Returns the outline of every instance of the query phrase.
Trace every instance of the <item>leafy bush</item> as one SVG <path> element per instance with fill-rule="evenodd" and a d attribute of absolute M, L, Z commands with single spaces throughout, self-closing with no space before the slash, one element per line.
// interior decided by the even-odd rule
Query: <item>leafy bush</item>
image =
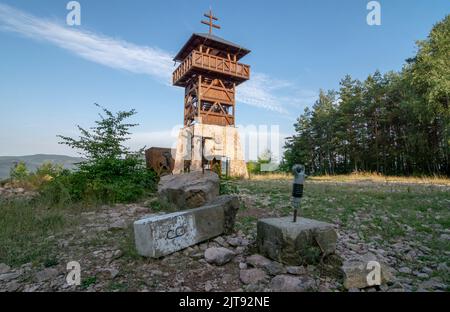
<path fill-rule="evenodd" d="M 83 151 L 86 161 L 78 164 L 78 170 L 72 172 L 65 170 L 54 179 L 42 190 L 42 194 L 51 198 L 54 204 L 63 203 L 68 200 L 74 201 L 101 202 L 109 203 L 134 201 L 155 190 L 157 177 L 155 173 L 146 168 L 143 156 L 143 149 L 136 152 L 131 152 L 121 144 L 128 139 L 129 128 L 137 125 L 122 122 L 136 113 L 134 110 L 113 114 L 109 110 L 102 108 L 107 117 L 101 115 L 101 120 L 96 121 L 96 126 L 89 131 L 78 126 L 82 136 L 77 140 L 69 137 L 59 136 L 64 141 L 60 143 Z"/>
<path fill-rule="evenodd" d="M 219 192 L 220 190 L 220 195 L 237 194 L 239 194 L 239 189 L 233 178 L 227 178 L 221 177 L 220 180 L 220 187 Z"/>
<path fill-rule="evenodd" d="M 247 169 L 250 174 L 256 174 L 260 173 L 260 167 L 261 169 L 260 163 L 259 163 L 255 161 L 248 161 L 247 164 Z"/>
<path fill-rule="evenodd" d="M 24 188 L 28 190 L 36 190 L 41 188 L 42 186 L 56 177 L 63 171 L 63 166 L 59 164 L 55 164 L 51 162 L 45 162 L 38 167 L 35 172 L 30 172 L 24 162 L 19 162 L 11 169 L 10 174 L 10 183 L 15 187 L 20 187 Z"/>
<path fill-rule="evenodd" d="M 10 170 L 10 178 L 12 182 L 17 182 L 25 180 L 29 175 L 30 173 L 25 163 L 26 162 L 20 161 Z"/>

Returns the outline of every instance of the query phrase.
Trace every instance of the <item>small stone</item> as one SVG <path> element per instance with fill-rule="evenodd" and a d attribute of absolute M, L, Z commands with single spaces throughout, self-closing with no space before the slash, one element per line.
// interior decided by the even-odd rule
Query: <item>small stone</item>
<path fill-rule="evenodd" d="M 235 278 L 236 277 L 232 274 L 226 273 L 222 276 L 222 283 L 225 284 L 226 284 L 233 281 Z"/>
<path fill-rule="evenodd" d="M 20 284 L 18 282 L 14 281 L 10 283 L 9 283 L 6 288 L 8 292 L 15 292 L 20 288 Z"/>
<path fill-rule="evenodd" d="M 421 272 L 415 272 L 417 271 L 413 272 L 415 276 L 417 276 L 419 278 L 425 279 L 429 278 L 429 275 L 425 273 Z"/>
<path fill-rule="evenodd" d="M 241 246 L 240 246 L 236 248 L 235 251 L 237 254 L 243 254 L 245 252 L 246 248 L 247 247 Z"/>
<path fill-rule="evenodd" d="M 377 257 L 372 254 L 366 254 L 366 255 L 355 258 L 344 262 L 341 268 L 344 274 L 344 287 L 347 289 L 353 288 L 357 288 L 361 289 L 370 286 L 367 279 L 368 274 L 373 271 L 368 269 L 368 264 L 371 262 L 375 262 L 379 263 L 381 272 L 380 284 L 376 285 L 378 286 L 382 284 L 389 283 L 393 278 L 391 270 L 387 265 L 380 261 L 377 261 Z"/>
<path fill-rule="evenodd" d="M 109 230 L 122 230 L 127 228 L 127 225 L 125 221 L 126 220 L 120 219 L 114 222 L 109 226 Z"/>
<path fill-rule="evenodd" d="M 235 256 L 234 252 L 228 249 L 221 247 L 217 248 L 209 248 L 205 251 L 204 255 L 205 259 L 208 263 L 215 264 L 220 266 L 225 264 L 229 262 Z"/>
<path fill-rule="evenodd" d="M 448 287 L 438 278 L 432 278 L 420 284 L 419 287 L 420 289 L 429 290 L 444 290 Z"/>
<path fill-rule="evenodd" d="M 263 292 L 264 290 L 264 286 L 260 284 L 250 284 L 246 286 L 246 292 Z"/>
<path fill-rule="evenodd" d="M 249 268 L 248 267 L 246 263 L 240 262 L 239 264 L 239 268 L 242 270 Z"/>
<path fill-rule="evenodd" d="M 11 266 L 9 266 L 4 263 L 0 263 L 0 274 L 3 274 L 9 272 L 11 268 L 9 267 Z"/>
<path fill-rule="evenodd" d="M 58 275 L 58 270 L 54 268 L 47 268 L 40 271 L 35 274 L 35 278 L 37 282 L 45 282 L 50 280 L 54 278 Z"/>
<path fill-rule="evenodd" d="M 288 274 L 297 275 L 302 275 L 306 273 L 306 271 L 304 267 L 302 266 L 290 266 L 286 268 Z"/>
<path fill-rule="evenodd" d="M 205 290 L 206 292 L 210 292 L 213 288 L 213 286 L 211 282 L 209 281 L 208 280 L 205 284 Z"/>
<path fill-rule="evenodd" d="M 123 253 L 122 251 L 118 249 L 119 250 L 115 250 L 113 254 L 113 258 L 116 259 L 120 258 L 123 254 Z"/>
<path fill-rule="evenodd" d="M 228 244 L 233 247 L 237 247 L 242 245 L 242 239 L 238 237 L 232 237 L 227 240 L 227 242 Z"/>
<path fill-rule="evenodd" d="M 163 274 L 163 272 L 159 270 L 152 270 L 151 272 L 150 270 L 150 275 L 153 276 L 162 276 Z"/>
<path fill-rule="evenodd" d="M 216 238 L 213 240 L 221 246 L 224 246 L 225 242 L 226 243 L 223 237 L 220 236 Z"/>
<path fill-rule="evenodd" d="M 252 255 L 246 259 L 247 264 L 251 265 L 253 267 L 258 268 L 262 268 L 270 264 L 272 261 L 263 256 L 262 256 L 258 254 L 253 254 L 255 255 Z"/>
<path fill-rule="evenodd" d="M 316 285 L 315 281 L 310 278 L 306 277 L 300 277 L 288 275 L 278 275 L 273 278 L 270 284 L 271 290 L 275 292 L 298 292 L 311 291 L 316 289 Z"/>
<path fill-rule="evenodd" d="M 38 284 L 36 285 L 26 285 L 23 291 L 24 292 L 33 292 L 37 291 L 40 287 L 40 285 Z"/>
<path fill-rule="evenodd" d="M 239 275 L 240 277 L 241 282 L 248 285 L 249 284 L 257 284 L 261 282 L 265 282 L 267 279 L 267 275 L 262 269 L 256 268 L 252 268 L 254 269 L 249 269 L 241 270 Z"/>
<path fill-rule="evenodd" d="M 274 276 L 277 275 L 281 274 L 286 273 L 286 270 L 282 264 L 272 261 L 274 262 L 270 262 L 270 264 L 266 265 L 265 268 L 269 274 Z"/>
<path fill-rule="evenodd" d="M 115 269 L 116 268 L 112 268 L 108 270 L 110 274 L 110 278 L 113 279 L 117 277 L 119 273 L 119 270 Z"/>
<path fill-rule="evenodd" d="M 439 265 L 438 263 L 437 269 L 438 271 L 442 271 L 446 272 L 450 270 L 449 269 L 446 263 L 440 263 Z"/>
<path fill-rule="evenodd" d="M 403 267 L 398 270 L 400 273 L 408 274 L 411 274 L 412 270 L 408 267 Z"/>
<path fill-rule="evenodd" d="M 191 258 L 193 258 L 195 260 L 199 260 L 203 258 L 204 254 L 204 252 L 195 252 L 197 253 L 193 253 L 191 256 Z"/>
<path fill-rule="evenodd" d="M 0 274 L 0 282 L 8 282 L 19 277 L 21 274 L 17 272 L 10 272 L 12 273 L 8 273 Z"/>

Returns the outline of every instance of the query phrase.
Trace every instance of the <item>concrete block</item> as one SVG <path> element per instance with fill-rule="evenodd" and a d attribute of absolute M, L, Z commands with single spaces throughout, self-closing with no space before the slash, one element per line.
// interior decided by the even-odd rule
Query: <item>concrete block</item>
<path fill-rule="evenodd" d="M 318 262 L 324 257 L 334 253 L 336 248 L 337 234 L 332 225 L 324 222 L 303 218 L 298 218 L 296 223 L 292 222 L 292 217 L 284 217 L 282 218 L 272 218 L 259 220 L 257 224 L 257 245 L 260 253 L 276 261 L 289 265 L 314 264 Z"/>
<path fill-rule="evenodd" d="M 226 195 L 220 197 L 208 204 L 199 208 L 162 215 L 155 216 L 136 221 L 134 225 L 135 241 L 137 250 L 140 255 L 154 258 L 158 258 L 172 253 L 225 233 L 231 233 L 234 226 L 236 213 L 239 207 L 239 202 L 236 196 Z"/>

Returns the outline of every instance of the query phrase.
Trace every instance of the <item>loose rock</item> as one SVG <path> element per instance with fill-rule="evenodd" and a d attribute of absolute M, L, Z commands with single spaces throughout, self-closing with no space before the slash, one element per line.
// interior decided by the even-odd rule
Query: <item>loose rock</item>
<path fill-rule="evenodd" d="M 181 210 L 199 207 L 216 198 L 219 194 L 219 178 L 217 174 L 213 172 L 208 171 L 203 174 L 202 172 L 195 172 L 176 175 L 168 175 L 161 177 L 158 187 L 158 195 L 161 200 L 172 204 Z"/>
<path fill-rule="evenodd" d="M 240 278 L 241 282 L 248 285 L 249 284 L 256 284 L 267 281 L 267 275 L 262 269 L 256 268 L 252 268 L 254 269 L 250 269 L 242 270 L 240 272 Z"/>
<path fill-rule="evenodd" d="M 54 278 L 58 275 L 58 270 L 54 268 L 47 268 L 45 269 L 40 271 L 35 274 L 35 278 L 37 282 L 43 282 L 48 281 Z"/>
<path fill-rule="evenodd" d="M 275 292 L 296 292 L 313 291 L 316 287 L 315 281 L 310 278 L 306 277 L 299 277 L 287 275 L 278 275 L 273 278 L 270 284 L 271 290 Z"/>
<path fill-rule="evenodd" d="M 221 247 L 217 248 L 209 248 L 205 251 L 204 255 L 205 259 L 208 263 L 215 264 L 220 266 L 225 264 L 229 262 L 235 256 L 234 252 L 228 249 Z"/>

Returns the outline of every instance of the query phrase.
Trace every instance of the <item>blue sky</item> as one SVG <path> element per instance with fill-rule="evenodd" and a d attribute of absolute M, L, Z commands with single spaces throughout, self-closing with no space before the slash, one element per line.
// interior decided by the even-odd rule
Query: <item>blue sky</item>
<path fill-rule="evenodd" d="M 207 27 L 199 23 L 203 13 L 212 6 L 222 28 L 214 34 L 253 50 L 241 61 L 252 66 L 252 79 L 238 88 L 237 123 L 242 128 L 263 125 L 278 125 L 281 137 L 292 134 L 295 120 L 306 106 L 312 105 L 319 89 L 338 88 L 340 79 L 347 74 L 361 79 L 378 69 L 382 71 L 400 70 L 405 59 L 415 54 L 415 41 L 426 37 L 432 26 L 450 12 L 450 2 L 446 0 L 381 0 L 382 26 L 369 26 L 366 22 L 368 0 L 239 1 L 125 0 L 81 0 L 81 26 L 66 26 L 66 0 L 54 0 L 18 1 L 0 0 L 0 155 L 18 155 L 42 153 L 76 154 L 72 150 L 58 144 L 57 134 L 76 136 L 75 125 L 89 127 L 97 117 L 96 102 L 114 111 L 135 108 L 138 112 L 134 119 L 140 126 L 134 129 L 130 145 L 134 148 L 142 146 L 172 146 L 182 121 L 183 89 L 169 85 L 171 73 L 175 68 L 171 59 L 193 32 L 207 32 Z"/>

